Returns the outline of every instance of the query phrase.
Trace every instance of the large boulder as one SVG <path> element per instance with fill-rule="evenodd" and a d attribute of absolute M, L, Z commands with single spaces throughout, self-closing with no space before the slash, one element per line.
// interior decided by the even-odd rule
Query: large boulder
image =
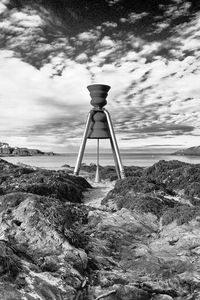
<path fill-rule="evenodd" d="M 109 295 L 108 300 L 118 299 L 122 300 L 127 299 L 161 299 L 170 299 L 186 300 L 191 296 L 200 295 L 200 279 L 199 266 L 200 268 L 199 249 L 200 238 L 199 229 L 199 223 L 198 219 L 194 219 L 188 223 L 178 226 L 175 221 L 163 227 L 158 217 L 151 213 L 144 213 L 123 208 L 115 212 L 95 211 L 89 213 L 88 234 L 89 235 L 88 254 L 89 263 L 93 270 L 91 277 L 93 295 L 97 297 L 114 289 L 115 293 Z M 136 294 L 133 293 L 137 290 Z"/>
<path fill-rule="evenodd" d="M 65 202 L 74 202 L 81 203 L 83 196 L 83 191 L 86 189 L 91 187 L 89 183 L 85 179 L 81 177 L 76 177 L 68 174 L 64 171 L 57 171 L 41 169 L 36 169 L 19 166 L 14 165 L 3 160 L 0 160 L 0 179 L 1 185 L 0 190 L 0 194 L 4 194 L 14 192 L 26 192 L 44 196 L 48 196 L 55 197 Z"/>
<path fill-rule="evenodd" d="M 200 210 L 198 194 L 198 188 L 188 194 L 188 192 L 195 183 L 197 187 L 200 171 L 200 166 L 174 161 L 167 162 L 161 161 L 151 167 L 131 174 L 127 178 L 117 181 L 114 187 L 102 201 L 102 210 L 89 212 L 88 233 L 89 237 L 88 250 L 89 262 L 94 270 L 92 278 L 93 284 L 93 292 L 96 297 L 111 292 L 105 299 L 111 300 L 116 299 L 146 299 L 153 300 L 174 299 L 179 300 L 198 299 L 200 292 L 200 275 L 199 271 L 200 261 L 199 257 L 200 249 L 200 235 L 199 230 Z"/>
<path fill-rule="evenodd" d="M 91 187 L 85 179 L 69 175 L 63 171 L 58 172 L 39 169 L 28 168 L 23 166 L 17 166 L 0 159 L 0 180 L 1 184 L 0 189 L 0 300 L 16 300 L 20 299 L 29 300 L 37 299 L 52 300 L 75 300 L 78 293 L 82 296 L 85 292 L 84 288 L 86 280 L 88 259 L 84 248 L 88 241 L 83 229 L 87 221 L 88 210 L 82 204 L 83 193 L 87 188 Z"/>
<path fill-rule="evenodd" d="M 82 284 L 85 279 L 85 274 L 87 266 L 87 256 L 84 249 L 79 248 L 83 245 L 83 240 L 84 233 L 77 234 L 72 230 L 74 223 L 77 222 L 82 226 L 87 220 L 87 211 L 63 204 L 64 203 L 55 198 L 46 197 L 25 193 L 11 193 L 0 197 L 0 225 L 1 248 L 0 263 L 0 280 L 12 282 L 12 292 L 9 287 L 8 294 L 10 298 L 4 296 L 0 299 L 23 299 L 31 299 L 34 294 L 36 298 L 49 299 L 55 300 L 64 299 L 68 300 L 75 299 L 77 289 L 81 288 Z M 0 283 L 0 294 L 4 292 Z M 76 243 L 74 247 L 73 243 L 74 239 Z"/>

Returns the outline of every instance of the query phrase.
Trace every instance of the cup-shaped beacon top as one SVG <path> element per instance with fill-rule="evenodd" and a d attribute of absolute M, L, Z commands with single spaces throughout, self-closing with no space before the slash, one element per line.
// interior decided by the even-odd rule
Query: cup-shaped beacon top
<path fill-rule="evenodd" d="M 90 95 L 92 100 L 90 101 L 91 105 L 92 105 L 97 108 L 101 108 L 107 104 L 106 98 L 111 87 L 107 85 L 101 84 L 95 84 L 87 86 L 88 91 L 89 89 Z"/>

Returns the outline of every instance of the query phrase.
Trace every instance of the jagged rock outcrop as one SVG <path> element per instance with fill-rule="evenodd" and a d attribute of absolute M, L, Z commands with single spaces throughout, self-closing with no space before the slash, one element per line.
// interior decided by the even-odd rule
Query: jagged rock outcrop
<path fill-rule="evenodd" d="M 15 299 L 15 295 L 20 293 L 22 300 L 22 295 L 27 299 L 32 299 L 30 295 L 34 295 L 38 299 L 74 299 L 77 289 L 81 286 L 84 279 L 84 272 L 87 267 L 87 256 L 84 250 L 76 248 L 68 242 L 65 236 L 74 222 L 72 210 L 70 210 L 68 206 L 64 207 L 61 201 L 57 199 L 38 196 L 37 195 L 22 193 L 12 193 L 0 197 L 1 205 L 1 211 L 0 215 L 1 227 L 0 232 L 2 249 L 3 249 L 1 264 L 2 271 L 1 276 L 2 281 L 11 279 L 16 288 L 13 292 L 12 299 Z"/>
<path fill-rule="evenodd" d="M 26 192 L 44 196 L 48 196 L 55 197 L 62 201 L 76 202 L 80 203 L 83 197 L 82 193 L 84 189 L 85 189 L 91 186 L 89 184 L 84 178 L 80 177 L 71 176 L 63 171 L 52 171 L 43 169 L 25 168 L 27 167 L 16 166 L 3 160 L 0 160 L 0 172 L 1 170 L 0 180 L 1 184 L 0 189 L 0 194 L 4 194 L 14 192 Z"/>
<path fill-rule="evenodd" d="M 161 161 L 148 168 L 131 167 L 129 171 L 130 176 L 116 182 L 114 187 L 103 200 L 101 206 L 92 207 L 92 202 L 87 206 L 82 203 L 83 193 L 90 186 L 84 178 L 71 176 L 64 171 L 48 171 L 12 165 L 0 159 L 1 194 L 0 200 L 0 296 L 2 300 L 20 299 L 31 300 L 36 299 L 49 300 L 94 300 L 98 299 L 113 300 L 186 300 L 200 298 L 200 233 L 199 229 L 200 213 L 199 179 L 200 173 L 200 165 L 187 164 L 177 161 Z"/>
<path fill-rule="evenodd" d="M 200 176 L 200 165 L 193 165 L 175 161 L 161 161 L 146 169 L 141 173 L 116 182 L 114 189 L 110 191 L 102 203 L 104 210 L 89 213 L 89 224 L 93 240 L 90 245 L 90 255 L 93 259 L 97 267 L 96 272 L 97 280 L 93 288 L 95 295 L 115 288 L 115 293 L 105 299 L 155 299 L 169 299 L 184 300 L 200 298 L 200 274 L 199 270 L 200 262 L 199 255 L 200 241 L 199 224 L 200 216 L 198 176 Z"/>
<path fill-rule="evenodd" d="M 74 300 L 85 279 L 85 275 L 87 267 L 87 257 L 83 246 L 86 241 L 85 235 L 81 232 L 81 225 L 87 222 L 87 210 L 83 208 L 79 208 L 75 203 L 82 203 L 83 191 L 90 187 L 85 179 L 68 175 L 63 172 L 36 170 L 13 165 L 0 159 L 0 172 L 1 185 L 0 210 L 0 299 L 4 300 L 19 299 L 45 299 L 58 300 L 63 299 L 70 300 Z"/>
<path fill-rule="evenodd" d="M 193 146 L 195 147 L 191 147 L 186 149 L 179 150 L 171 154 L 174 155 L 189 155 L 200 156 L 200 146 Z"/>
<path fill-rule="evenodd" d="M 103 180 L 107 180 L 112 181 L 117 180 L 117 175 L 116 170 L 114 166 L 104 166 L 104 167 L 100 165 L 99 167 L 100 177 Z M 81 166 L 81 170 L 83 173 L 83 171 L 88 173 L 88 177 L 92 180 L 95 176 L 96 170 L 96 164 L 92 163 L 89 165 L 83 163 Z M 143 167 L 133 166 L 125 166 L 124 168 L 126 176 L 129 176 L 139 174 L 139 176 L 144 168 Z"/>
<path fill-rule="evenodd" d="M 200 202 L 199 187 L 200 165 L 194 165 L 176 161 L 161 161 L 148 168 L 131 167 L 126 169 L 130 176 L 116 182 L 115 186 L 102 201 L 102 206 L 97 209 L 90 209 L 88 216 L 88 222 L 85 226 L 84 232 L 88 237 L 88 243 L 85 247 L 88 257 L 90 290 L 87 299 L 97 299 L 103 295 L 108 295 L 102 299 L 111 300 L 133 300 L 187 300 L 200 298 L 200 274 L 199 270 L 200 262 L 199 256 L 200 240 L 199 226 L 200 214 Z M 107 167 L 102 167 L 101 172 L 106 174 Z M 85 170 L 89 171 L 93 166 L 84 166 Z M 115 169 L 108 167 L 111 171 L 110 175 L 113 176 Z"/>
<path fill-rule="evenodd" d="M 26 148 L 14 147 L 9 146 L 9 144 L 0 142 L 0 156 L 29 156 L 46 155 L 56 155 L 52 152 L 44 152 L 40 150 L 36 149 L 30 149 Z"/>

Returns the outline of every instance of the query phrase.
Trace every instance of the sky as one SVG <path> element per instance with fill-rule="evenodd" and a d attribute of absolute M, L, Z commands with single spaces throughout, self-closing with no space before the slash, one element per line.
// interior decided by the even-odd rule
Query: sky
<path fill-rule="evenodd" d="M 0 141 L 8 143 L 13 146 L 36 148 L 47 151 L 62 152 L 74 152 L 79 148 L 88 112 L 91 108 L 87 85 L 95 83 L 107 84 L 111 86 L 107 100 L 107 108 L 111 114 L 119 146 L 122 151 L 158 149 L 184 148 L 200 145 L 200 1 L 190 1 L 174 0 L 168 1 L 146 0 L 142 1 L 136 0 L 82 0 L 48 0 L 0 0 L 0 108 L 1 112 L 0 125 Z M 87 148 L 93 150 L 95 146 L 93 142 L 89 140 Z M 106 143 L 101 146 L 106 149 L 109 145 Z"/>

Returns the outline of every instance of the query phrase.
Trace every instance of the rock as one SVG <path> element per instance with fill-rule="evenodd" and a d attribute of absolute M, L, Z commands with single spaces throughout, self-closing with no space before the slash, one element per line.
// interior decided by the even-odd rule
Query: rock
<path fill-rule="evenodd" d="M 101 203 L 105 205 L 112 202 L 116 203 L 118 210 L 123 207 L 136 210 L 139 212 L 151 212 L 159 218 L 163 217 L 164 224 L 167 224 L 176 219 L 178 224 L 188 223 L 193 218 L 197 218 L 200 213 L 199 196 L 200 198 L 200 165 L 192 165 L 176 161 L 164 162 L 166 161 L 161 161 L 148 168 L 147 168 L 138 176 L 131 176 L 117 182 L 114 188 Z"/>
<path fill-rule="evenodd" d="M 64 168 L 65 172 L 69 174 L 73 174 L 74 168 L 72 167 L 69 166 L 71 165 L 65 164 L 61 166 L 63 167 L 61 168 Z"/>
<path fill-rule="evenodd" d="M 94 270 L 91 281 L 96 288 L 92 291 L 97 296 L 121 283 L 123 292 L 125 286 L 137 288 L 146 299 L 169 299 L 186 300 L 193 295 L 196 300 L 200 292 L 200 278 L 198 272 L 200 263 L 199 254 L 200 237 L 199 232 L 199 224 L 200 210 L 196 198 L 188 197 L 187 191 L 199 176 L 200 172 L 199 165 L 191 165 L 176 161 L 161 161 L 156 164 L 124 179 L 116 182 L 114 189 L 110 191 L 102 202 L 107 211 L 96 210 L 89 212 L 87 229 L 89 234 L 88 255 L 93 265 Z M 132 299 L 132 295 L 129 289 L 130 294 L 124 292 L 122 299 Z M 117 294 L 109 295 L 106 299 L 112 300 L 119 296 Z M 194 193 L 198 198 L 198 187 Z"/>
<path fill-rule="evenodd" d="M 114 166 L 101 166 L 100 164 L 99 169 L 100 177 L 103 183 L 104 182 L 114 182 L 118 179 L 116 170 Z M 81 166 L 80 171 L 80 175 L 89 180 L 90 181 L 94 181 L 94 179 L 96 175 L 96 164 L 92 163 L 89 165 L 82 163 Z M 125 166 L 124 168 L 126 176 L 136 175 L 140 176 L 144 169 L 143 167 L 131 166 Z"/>
<path fill-rule="evenodd" d="M 14 286 L 22 285 L 26 287 L 27 293 L 27 299 L 32 299 L 28 297 L 33 293 L 38 297 L 43 294 L 44 299 L 60 299 L 61 296 L 64 299 L 73 299 L 77 289 L 81 287 L 82 282 L 84 279 L 83 275 L 87 267 L 87 256 L 84 250 L 75 248 L 66 238 L 63 231 L 66 225 L 69 229 L 75 220 L 76 216 L 71 215 L 71 225 L 69 222 L 69 218 L 71 211 L 57 199 L 43 197 L 33 194 L 17 193 L 13 193 L 0 197 L 1 207 L 0 220 L 1 226 L 0 231 L 0 235 L 5 241 L 3 244 L 4 248 L 1 247 L 2 255 L 1 253 L 0 278 L 8 276 L 9 282 L 12 278 Z M 18 276 L 26 274 L 24 283 Z"/>
<path fill-rule="evenodd" d="M 83 196 L 82 192 L 86 189 L 91 187 L 90 185 L 84 178 L 72 176 L 68 174 L 64 171 L 53 171 L 49 170 L 28 168 L 14 165 L 4 161 L 0 159 L 0 172 L 1 170 L 0 179 L 1 183 L 0 194 L 4 194 L 14 192 L 25 192 L 45 196 L 57 197 L 59 199 L 67 203 L 67 201 L 81 203 Z"/>
<path fill-rule="evenodd" d="M 1 242 L 0 240 L 0 275 L 1 279 L 3 277 L 11 281 L 15 280 L 21 269 L 22 268 L 21 263 L 18 257 L 14 253 L 12 249 L 12 248 L 9 247 L 6 242 Z"/>
<path fill-rule="evenodd" d="M 147 300 L 170 299 L 179 300 L 198 299 L 200 292 L 200 278 L 199 269 L 200 265 L 199 250 L 200 245 L 199 224 L 199 205 L 197 200 L 198 189 L 194 191 L 195 197 L 188 196 L 186 192 L 198 177 L 199 166 L 187 164 L 175 161 L 168 162 L 162 161 L 149 168 L 137 170 L 133 168 L 128 177 L 115 183 L 114 188 L 108 194 L 103 201 L 104 206 L 92 207 L 92 201 L 88 207 L 82 203 L 83 192 L 90 186 L 85 179 L 79 177 L 71 176 L 64 171 L 48 171 L 20 166 L 15 166 L 0 159 L 0 178 L 1 182 L 0 211 L 0 295 L 4 299 L 8 299 L 2 288 L 7 289 L 10 299 L 23 299 L 82 300 L 92 300 L 103 295 L 106 300 Z"/>
<path fill-rule="evenodd" d="M 114 166 L 99 166 L 100 173 L 100 177 L 102 180 L 106 180 L 113 181 L 118 179 L 117 176 L 116 170 Z M 94 164 L 86 165 L 84 162 L 81 166 L 81 171 L 87 172 L 90 179 L 94 179 L 95 178 L 96 168 L 96 164 Z M 140 167 L 130 166 L 126 166 L 124 167 L 126 176 L 137 175 L 139 176 L 144 168 Z"/>
<path fill-rule="evenodd" d="M 70 165 L 66 164 L 62 165 L 63 168 L 71 168 Z"/>
<path fill-rule="evenodd" d="M 129 285 L 117 286 L 119 285 L 115 285 L 112 287 L 116 289 L 116 298 L 117 296 L 119 300 L 130 300 L 134 299 L 141 300 L 149 300 L 150 298 L 149 293 L 145 291 L 134 286 Z M 115 299 L 114 297 L 113 299 Z"/>
<path fill-rule="evenodd" d="M 86 190 L 90 186 L 85 179 L 68 175 L 64 172 L 48 171 L 38 169 L 28 168 L 24 166 L 16 166 L 0 159 L 0 176 L 1 186 L 0 209 L 0 299 L 10 300 L 19 299 L 31 300 L 32 299 L 70 300 L 74 300 L 79 290 L 81 291 L 80 296 L 86 292 L 81 285 L 85 281 L 88 260 L 87 255 L 83 247 L 87 245 L 87 238 L 83 232 L 83 228 L 87 221 L 88 208 L 80 207 L 75 204 L 82 201 L 82 192 Z M 33 193 L 28 193 L 23 191 L 30 191 Z"/>
<path fill-rule="evenodd" d="M 153 296 L 152 300 L 173 300 L 173 298 L 171 296 L 162 294 L 157 295 Z"/>
<path fill-rule="evenodd" d="M 1 281 L 0 288 L 0 299 L 3 300 L 21 300 L 22 298 L 22 294 L 11 284 L 7 282 L 2 283 Z M 30 298 L 25 298 L 23 299 L 29 300 L 33 300 L 34 298 L 30 296 Z"/>

